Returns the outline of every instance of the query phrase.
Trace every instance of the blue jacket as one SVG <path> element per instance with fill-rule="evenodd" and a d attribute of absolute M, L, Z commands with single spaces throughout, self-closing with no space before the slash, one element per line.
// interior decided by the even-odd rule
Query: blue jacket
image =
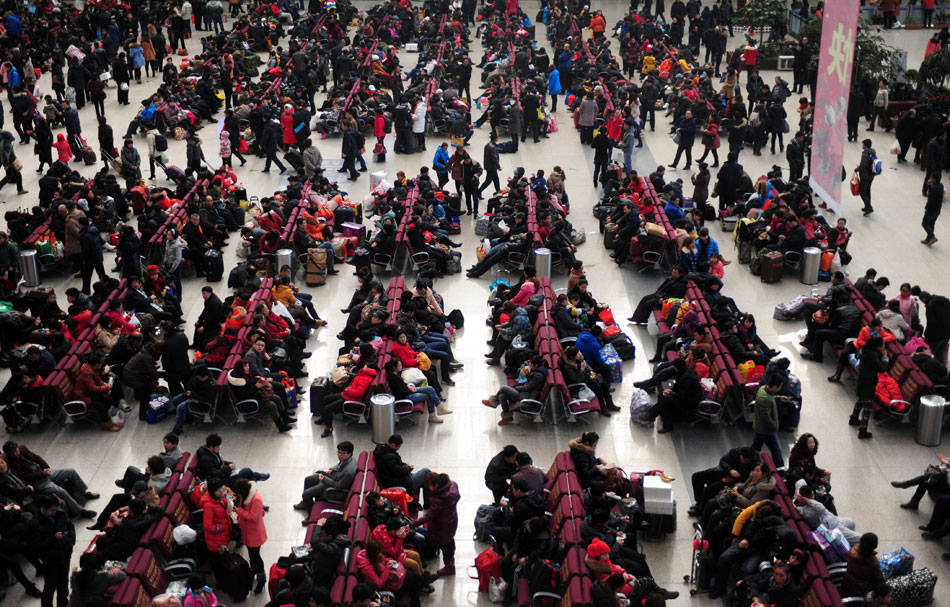
<path fill-rule="evenodd" d="M 598 365 L 602 362 L 599 354 L 601 347 L 599 340 L 592 334 L 588 331 L 583 331 L 577 337 L 575 345 L 581 352 L 588 365 Z"/>
<path fill-rule="evenodd" d="M 705 248 L 703 245 L 701 239 L 697 238 L 695 241 L 698 251 L 697 258 L 698 261 L 709 261 L 709 256 L 713 253 L 719 253 L 719 248 L 717 242 L 710 236 L 708 244 Z"/>
<path fill-rule="evenodd" d="M 448 173 L 448 164 L 450 157 L 447 151 L 443 150 L 440 145 L 436 150 L 433 160 L 433 168 L 438 173 Z"/>
<path fill-rule="evenodd" d="M 75 108 L 71 107 L 64 113 L 64 120 L 67 133 L 72 135 L 81 133 L 81 129 L 80 118 L 78 112 Z"/>
<path fill-rule="evenodd" d="M 10 14 L 6 21 L 6 26 L 7 32 L 11 35 L 20 36 L 23 34 L 23 30 L 21 22 L 19 18 L 15 15 Z"/>
<path fill-rule="evenodd" d="M 671 223 L 675 223 L 676 221 L 684 218 L 684 215 L 680 207 L 672 202 L 669 202 L 665 205 L 664 210 L 668 218 Z"/>
<path fill-rule="evenodd" d="M 141 68 L 145 66 L 144 52 L 140 46 L 132 46 L 129 51 L 129 55 L 131 62 L 133 68 Z"/>
<path fill-rule="evenodd" d="M 562 88 L 559 76 L 559 72 L 556 68 L 551 71 L 548 80 L 548 93 L 552 95 L 558 95 L 562 90 Z"/>
<path fill-rule="evenodd" d="M 568 51 L 562 50 L 558 55 L 556 59 L 556 66 L 558 70 L 569 70 L 572 66 L 572 54 Z"/>

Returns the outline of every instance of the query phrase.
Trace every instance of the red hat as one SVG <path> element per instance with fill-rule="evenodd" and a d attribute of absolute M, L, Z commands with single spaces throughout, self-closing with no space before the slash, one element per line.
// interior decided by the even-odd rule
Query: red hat
<path fill-rule="evenodd" d="M 587 553 L 591 558 L 596 559 L 602 556 L 610 553 L 610 547 L 602 540 L 596 537 L 587 548 Z"/>
<path fill-rule="evenodd" d="M 146 272 L 150 275 L 159 273 L 159 266 L 155 265 L 149 265 L 147 268 Z"/>

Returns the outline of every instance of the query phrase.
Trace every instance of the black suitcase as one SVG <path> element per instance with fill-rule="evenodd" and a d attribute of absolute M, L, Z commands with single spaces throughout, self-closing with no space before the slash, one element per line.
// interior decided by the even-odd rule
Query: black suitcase
<path fill-rule="evenodd" d="M 613 345 L 619 357 L 625 361 L 635 359 L 635 346 L 627 335 L 621 332 L 608 340 Z"/>
<path fill-rule="evenodd" d="M 312 383 L 309 392 L 310 413 L 316 417 L 322 414 L 323 404 L 323 400 L 328 392 L 331 382 L 327 376 L 323 376 L 315 379 Z"/>
<path fill-rule="evenodd" d="M 784 253 L 777 251 L 770 251 L 760 255 L 760 278 L 762 282 L 769 283 L 775 283 L 780 281 L 784 272 Z"/>
<path fill-rule="evenodd" d="M 342 225 L 347 222 L 351 223 L 355 222 L 355 214 L 352 208 L 342 204 L 333 210 L 334 216 L 334 232 L 342 232 Z"/>
<path fill-rule="evenodd" d="M 248 264 L 245 262 L 240 263 L 229 272 L 229 277 L 227 283 L 228 288 L 235 289 L 241 288 L 245 283 Z"/>
<path fill-rule="evenodd" d="M 296 170 L 302 169 L 304 166 L 304 162 L 302 156 L 299 151 L 293 150 L 289 150 L 284 156 L 284 160 L 289 164 Z"/>
<path fill-rule="evenodd" d="M 234 602 L 242 602 L 250 592 L 253 578 L 248 562 L 241 555 L 231 552 L 216 555 L 213 565 L 216 587 L 230 595 Z"/>
<path fill-rule="evenodd" d="M 221 280 L 223 275 L 223 258 L 221 252 L 215 249 L 210 249 L 204 254 L 205 268 L 205 277 L 208 282 L 216 282 Z"/>

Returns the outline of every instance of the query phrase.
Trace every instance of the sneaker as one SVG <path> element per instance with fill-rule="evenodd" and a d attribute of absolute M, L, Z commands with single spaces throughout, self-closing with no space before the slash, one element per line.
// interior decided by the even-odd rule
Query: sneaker
<path fill-rule="evenodd" d="M 497 425 L 502 426 L 508 425 L 509 424 L 513 422 L 513 417 L 503 417 L 499 420 Z"/>
<path fill-rule="evenodd" d="M 482 404 L 488 407 L 493 408 L 497 408 L 498 404 L 494 399 L 494 398 L 490 399 L 484 399 L 482 400 Z"/>

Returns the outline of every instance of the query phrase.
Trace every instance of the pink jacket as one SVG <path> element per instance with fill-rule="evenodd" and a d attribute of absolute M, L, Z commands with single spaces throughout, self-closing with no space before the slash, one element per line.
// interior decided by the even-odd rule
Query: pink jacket
<path fill-rule="evenodd" d="M 235 508 L 238 518 L 238 524 L 241 530 L 243 543 L 250 548 L 254 548 L 262 546 L 268 540 L 266 529 L 264 522 L 264 512 L 263 501 L 259 493 L 252 487 L 253 494 L 249 498 L 248 502 L 242 507 Z"/>
<path fill-rule="evenodd" d="M 525 282 L 519 290 L 517 294 L 510 301 L 517 306 L 522 306 L 527 304 L 529 299 L 537 293 L 537 288 L 533 282 Z"/>
<path fill-rule="evenodd" d="M 194 595 L 189 589 L 186 593 L 183 603 L 183 607 L 216 607 L 218 603 L 216 596 L 213 592 L 206 592 L 201 596 Z"/>
<path fill-rule="evenodd" d="M 384 568 L 382 572 L 378 573 L 373 565 L 367 557 L 365 549 L 360 549 L 356 557 L 358 570 L 363 578 L 374 586 L 379 590 L 385 590 L 389 581 L 389 569 Z"/>

